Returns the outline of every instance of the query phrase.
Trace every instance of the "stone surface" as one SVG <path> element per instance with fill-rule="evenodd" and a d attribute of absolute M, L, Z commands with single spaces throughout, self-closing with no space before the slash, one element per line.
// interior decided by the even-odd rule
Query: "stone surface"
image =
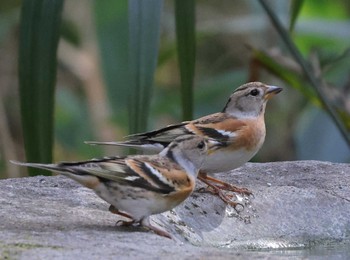
<path fill-rule="evenodd" d="M 238 213 L 233 209 L 225 206 L 221 200 L 211 194 L 196 192 L 184 203 L 173 211 L 152 217 L 152 221 L 172 233 L 175 240 L 163 238 L 137 227 L 115 227 L 118 216 L 108 212 L 108 204 L 101 200 L 90 190 L 62 176 L 48 177 L 39 176 L 30 178 L 0 180 L 0 259 L 70 259 L 74 258 L 97 259 L 101 258 L 134 259 L 218 259 L 234 258 L 239 259 L 268 257 L 270 259 L 279 259 L 282 249 L 316 248 L 322 246 L 338 244 L 347 247 L 350 243 L 350 164 L 337 164 L 313 161 L 262 163 L 250 163 L 229 173 L 218 174 L 217 177 L 237 185 L 246 187 L 253 191 L 254 196 L 237 198 L 245 207 Z M 282 255 L 304 257 L 307 251 L 292 250 Z M 346 249 L 340 256 L 350 257 L 350 252 Z M 260 249 L 279 249 L 268 251 Z"/>

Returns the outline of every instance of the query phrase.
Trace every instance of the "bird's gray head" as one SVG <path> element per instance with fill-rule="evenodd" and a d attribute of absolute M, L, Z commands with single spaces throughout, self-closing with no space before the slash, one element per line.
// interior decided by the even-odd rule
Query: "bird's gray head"
<path fill-rule="evenodd" d="M 274 86 L 270 86 L 259 82 L 252 82 L 245 84 L 236 89 L 230 97 L 226 105 L 222 111 L 234 116 L 241 118 L 242 117 L 256 117 L 264 113 L 267 101 L 276 94 L 282 91 L 282 88 Z"/>
<path fill-rule="evenodd" d="M 179 164 L 189 172 L 196 174 L 206 159 L 207 155 L 211 153 L 210 152 L 215 150 L 220 144 L 215 140 L 199 136 L 193 135 L 182 135 L 184 136 L 177 137 L 174 141 L 170 143 L 168 147 L 160 153 L 169 157 L 175 161 Z"/>

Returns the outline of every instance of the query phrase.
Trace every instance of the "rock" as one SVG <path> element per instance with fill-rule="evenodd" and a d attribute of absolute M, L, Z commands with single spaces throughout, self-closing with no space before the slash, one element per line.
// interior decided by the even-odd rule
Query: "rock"
<path fill-rule="evenodd" d="M 181 205 L 174 210 L 152 217 L 152 221 L 172 233 L 175 240 L 163 238 L 137 227 L 116 227 L 115 223 L 120 218 L 108 211 L 108 204 L 101 200 L 90 190 L 63 176 L 46 177 L 42 176 L 26 178 L 0 180 L 0 258 L 39 259 L 53 258 L 57 259 L 78 258 L 92 259 L 105 258 L 130 259 L 180 259 L 190 259 L 259 258 L 266 256 L 280 258 L 279 253 L 253 251 L 263 249 L 310 248 L 337 243 L 346 246 L 350 245 L 350 164 L 341 164 L 313 161 L 262 163 L 248 163 L 244 166 L 229 173 L 218 174 L 217 177 L 236 185 L 247 187 L 255 194 L 249 197 L 238 196 L 237 200 L 245 206 L 239 213 L 226 205 L 218 198 L 210 194 L 197 191 Z M 341 254 L 350 257 L 350 251 L 346 250 Z"/>

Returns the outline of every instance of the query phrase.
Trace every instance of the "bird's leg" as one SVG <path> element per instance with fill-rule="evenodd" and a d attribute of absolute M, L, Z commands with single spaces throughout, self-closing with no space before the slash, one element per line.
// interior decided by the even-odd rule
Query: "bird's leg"
<path fill-rule="evenodd" d="M 111 213 L 115 214 L 131 219 L 131 221 L 128 221 L 118 220 L 116 223 L 117 226 L 130 226 L 134 224 L 135 222 L 131 216 L 126 213 L 120 211 L 115 207 L 112 205 L 110 205 L 109 210 Z"/>
<path fill-rule="evenodd" d="M 154 231 L 156 234 L 172 239 L 171 235 L 167 232 L 163 230 L 152 225 L 151 224 L 148 217 L 147 217 L 143 219 L 139 222 L 135 220 L 129 215 L 126 213 L 120 211 L 115 207 L 112 205 L 110 205 L 109 210 L 111 212 L 114 214 L 120 215 L 127 218 L 129 218 L 132 220 L 128 221 L 118 220 L 116 223 L 117 226 L 131 226 L 137 223 L 138 223 L 142 226 L 149 228 L 149 229 Z"/>
<path fill-rule="evenodd" d="M 112 205 L 110 205 L 109 210 L 111 213 L 115 214 L 128 218 L 133 219 L 131 216 L 124 212 L 119 211 L 117 208 Z"/>
<path fill-rule="evenodd" d="M 207 175 L 207 174 L 203 172 L 200 172 L 199 176 L 198 174 L 198 179 L 205 183 L 210 187 L 213 188 L 214 186 L 218 189 L 222 190 L 226 190 L 230 191 L 247 195 L 251 195 L 252 193 L 252 192 L 245 188 L 240 188 L 228 183 L 217 179 Z M 208 183 L 209 181 L 214 182 L 220 184 L 220 185 L 211 184 L 209 185 Z"/>
<path fill-rule="evenodd" d="M 127 221 L 119 220 L 116 222 L 116 226 L 131 226 L 137 222 L 135 220 Z"/>
<path fill-rule="evenodd" d="M 169 233 L 164 230 L 161 229 L 157 227 L 152 225 L 150 222 L 149 217 L 146 217 L 142 219 L 140 223 L 141 226 L 146 227 L 151 230 L 158 235 L 172 239 L 172 237 Z"/>
<path fill-rule="evenodd" d="M 229 196 L 225 195 L 221 189 L 215 185 L 211 183 L 205 178 L 200 178 L 200 175 L 198 178 L 203 182 L 206 184 L 211 188 L 211 192 L 216 195 L 218 195 L 221 199 L 222 200 L 227 204 L 234 208 L 238 211 L 236 208 L 238 206 L 244 207 L 241 203 L 235 202 L 230 199 Z M 232 196 L 231 197 L 232 199 Z"/>

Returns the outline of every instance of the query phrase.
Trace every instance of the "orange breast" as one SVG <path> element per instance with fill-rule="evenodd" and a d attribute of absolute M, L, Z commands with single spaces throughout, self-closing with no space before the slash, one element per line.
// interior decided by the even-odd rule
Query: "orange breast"
<path fill-rule="evenodd" d="M 237 131 L 236 130 L 237 135 L 233 139 L 232 145 L 230 145 L 231 150 L 232 149 L 237 149 L 244 148 L 247 150 L 256 150 L 260 148 L 264 141 L 266 132 L 265 127 L 264 118 L 262 117 L 257 118 L 259 119 L 248 119 L 244 120 L 245 126 L 244 126 Z"/>

